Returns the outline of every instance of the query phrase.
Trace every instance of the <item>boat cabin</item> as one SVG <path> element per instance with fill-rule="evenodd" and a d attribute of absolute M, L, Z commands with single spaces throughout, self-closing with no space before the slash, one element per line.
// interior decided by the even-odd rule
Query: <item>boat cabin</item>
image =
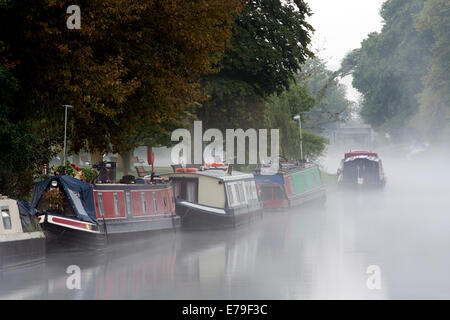
<path fill-rule="evenodd" d="M 104 246 L 112 237 L 141 232 L 176 228 L 179 224 L 179 219 L 175 214 L 175 206 L 172 185 L 166 181 L 135 183 L 99 183 L 94 185 L 81 181 L 70 176 L 59 175 L 35 184 L 32 206 L 37 209 L 39 220 L 43 227 L 56 241 L 87 248 L 96 248 Z"/>
<path fill-rule="evenodd" d="M 296 206 L 314 199 L 324 200 L 325 196 L 325 190 L 320 171 L 317 165 L 309 164 L 281 164 L 278 172 L 266 174 L 262 168 L 255 170 L 255 179 L 265 208 L 270 209 L 276 209 L 292 207 Z"/>
<path fill-rule="evenodd" d="M 172 182 L 174 189 L 174 194 L 177 207 L 177 214 L 182 216 L 182 226 L 188 226 L 192 227 L 209 225 L 214 226 L 225 224 L 229 224 L 234 225 L 255 213 L 260 212 L 261 207 L 253 174 L 244 173 L 237 171 L 230 171 L 223 168 L 214 167 L 210 168 L 177 168 L 174 173 L 164 174 L 163 177 L 167 177 Z"/>
<path fill-rule="evenodd" d="M 39 260 L 43 260 L 45 256 L 45 239 L 44 234 L 40 228 L 38 223 L 34 216 L 30 214 L 30 206 L 28 202 L 24 201 L 17 201 L 0 195 L 0 211 L 1 215 L 0 220 L 0 269 L 29 263 L 33 263 Z"/>
<path fill-rule="evenodd" d="M 379 158 L 377 153 L 366 151 L 353 151 L 351 152 L 345 153 L 344 158 L 341 162 L 338 172 L 338 184 L 342 186 L 356 186 L 360 185 L 373 186 L 385 186 L 385 178 L 381 159 Z"/>

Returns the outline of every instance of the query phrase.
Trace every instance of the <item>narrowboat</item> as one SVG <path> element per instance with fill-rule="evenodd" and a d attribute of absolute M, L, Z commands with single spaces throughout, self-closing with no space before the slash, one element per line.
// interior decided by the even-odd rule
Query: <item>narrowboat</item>
<path fill-rule="evenodd" d="M 0 195 L 0 210 L 1 214 L 0 231 L 0 269 L 4 269 L 12 267 L 17 267 L 37 263 L 44 260 L 45 256 L 45 237 L 34 216 L 30 214 L 30 207 L 28 202 L 24 201 L 17 201 Z"/>
<path fill-rule="evenodd" d="M 262 206 L 259 199 L 253 174 L 245 173 L 233 170 L 231 166 L 226 167 L 222 164 L 213 164 L 210 166 L 206 165 L 199 168 L 174 168 L 174 172 L 161 175 L 163 177 L 168 177 L 173 184 L 176 206 L 176 213 L 181 219 L 181 224 L 183 228 L 192 229 L 208 229 L 234 227 L 243 223 L 251 221 L 262 214 Z"/>
<path fill-rule="evenodd" d="M 138 184 L 133 179 L 128 183 L 102 183 L 90 184 L 66 175 L 56 175 L 35 185 L 32 205 L 37 211 L 38 220 L 48 237 L 48 244 L 54 244 L 92 249 L 101 248 L 111 240 L 136 235 L 143 232 L 172 229 L 180 226 L 179 219 L 175 213 L 175 206 L 172 185 L 166 181 L 150 181 L 140 180 Z"/>
<path fill-rule="evenodd" d="M 326 199 L 326 193 L 320 170 L 318 166 L 314 164 L 304 163 L 280 163 L 278 169 L 275 171 L 268 167 L 263 166 L 254 170 L 256 184 L 261 196 L 265 209 L 280 209 L 294 207 L 310 201 L 317 201 L 324 203 Z"/>
<path fill-rule="evenodd" d="M 382 187 L 386 184 L 386 179 L 384 174 L 382 162 L 377 153 L 362 150 L 360 151 L 352 151 L 345 154 L 337 173 L 338 175 L 338 185 L 342 187 Z"/>

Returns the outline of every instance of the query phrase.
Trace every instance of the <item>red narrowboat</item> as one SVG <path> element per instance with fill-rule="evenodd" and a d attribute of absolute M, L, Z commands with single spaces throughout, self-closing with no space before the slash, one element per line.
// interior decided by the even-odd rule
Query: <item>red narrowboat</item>
<path fill-rule="evenodd" d="M 175 212 L 175 204 L 172 184 L 163 180 L 155 181 L 143 180 L 131 181 L 134 183 L 102 183 L 92 185 L 66 175 L 57 175 L 43 181 L 36 183 L 32 203 L 32 207 L 36 209 L 39 222 L 46 233 L 49 243 L 88 248 L 96 248 L 104 246 L 107 242 L 121 236 L 127 236 L 139 233 L 177 228 L 180 224 Z"/>

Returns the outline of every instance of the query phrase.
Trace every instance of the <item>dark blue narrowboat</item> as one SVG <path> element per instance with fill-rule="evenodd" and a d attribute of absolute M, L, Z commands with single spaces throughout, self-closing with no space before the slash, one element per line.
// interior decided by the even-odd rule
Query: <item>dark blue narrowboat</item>
<path fill-rule="evenodd" d="M 36 209 L 38 220 L 47 236 L 49 244 L 87 248 L 101 248 L 110 240 L 135 235 L 139 233 L 177 228 L 179 224 L 179 218 L 176 216 L 172 185 L 166 181 L 143 181 L 143 183 L 107 183 L 91 184 L 81 181 L 70 176 L 58 175 L 35 184 L 32 207 Z"/>
<path fill-rule="evenodd" d="M 352 151 L 345 154 L 337 173 L 338 175 L 338 184 L 340 187 L 361 188 L 374 188 L 384 187 L 386 183 L 386 179 L 383 168 L 382 162 L 377 153 L 362 150 L 360 151 Z"/>

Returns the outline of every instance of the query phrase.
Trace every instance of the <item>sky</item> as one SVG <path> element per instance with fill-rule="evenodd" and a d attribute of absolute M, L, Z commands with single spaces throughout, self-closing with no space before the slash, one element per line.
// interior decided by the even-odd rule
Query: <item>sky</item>
<path fill-rule="evenodd" d="M 314 14 L 307 20 L 315 29 L 312 41 L 312 50 L 319 50 L 318 56 L 326 61 L 329 69 L 334 71 L 338 69 L 342 60 L 349 51 L 360 47 L 361 41 L 365 39 L 369 33 L 376 31 L 380 31 L 382 27 L 382 19 L 379 14 L 382 3 L 386 0 L 306 0 Z M 358 91 L 351 86 L 351 75 L 341 80 L 347 87 L 347 96 L 350 100 L 357 101 L 359 96 Z"/>

